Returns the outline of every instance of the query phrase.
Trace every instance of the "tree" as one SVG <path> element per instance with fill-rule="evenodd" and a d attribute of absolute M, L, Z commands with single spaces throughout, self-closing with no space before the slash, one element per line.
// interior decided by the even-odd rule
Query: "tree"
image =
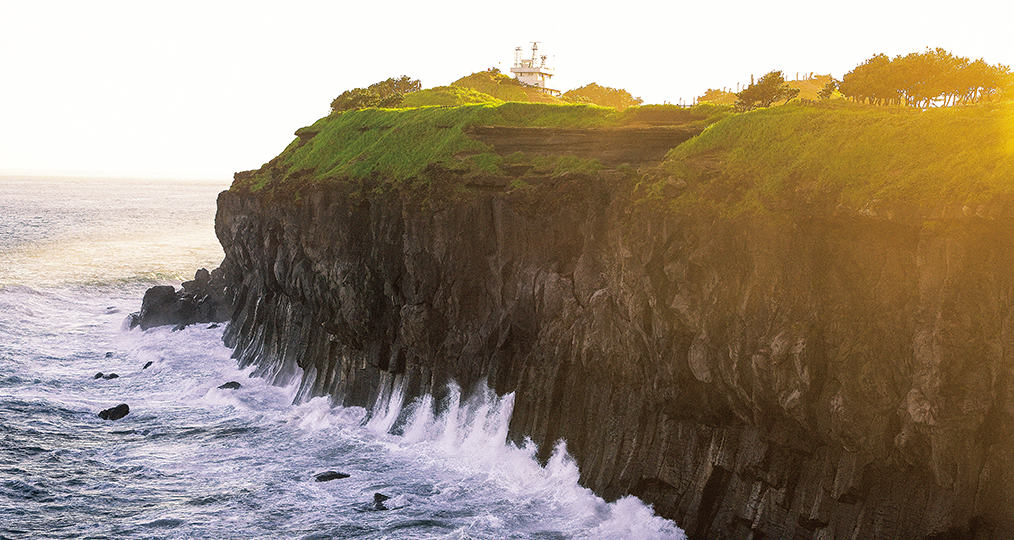
<path fill-rule="evenodd" d="M 379 82 L 370 86 L 369 90 L 376 92 L 379 98 L 379 107 L 395 107 L 401 104 L 402 98 L 406 94 L 421 90 L 421 84 L 419 80 L 412 80 L 407 75 L 403 75 L 397 78 L 390 78 L 385 81 Z"/>
<path fill-rule="evenodd" d="M 841 93 L 859 103 L 882 104 L 895 104 L 900 103 L 902 96 L 899 87 L 904 77 L 902 73 L 892 67 L 892 60 L 884 54 L 876 54 L 843 76 L 839 89 Z"/>
<path fill-rule="evenodd" d="M 834 94 L 838 89 L 838 88 L 841 83 L 836 78 L 831 77 L 817 94 L 818 98 L 822 100 L 829 100 Z"/>
<path fill-rule="evenodd" d="M 709 88 L 700 96 L 695 99 L 698 102 L 730 103 L 736 98 L 734 93 L 723 90 Z"/>
<path fill-rule="evenodd" d="M 397 78 L 392 78 L 373 84 L 366 88 L 355 88 L 344 92 L 332 101 L 331 106 L 332 114 L 349 110 L 355 110 L 372 107 L 394 108 L 400 105 L 405 94 L 421 90 L 421 84 L 419 80 L 413 80 L 404 75 Z"/>
<path fill-rule="evenodd" d="M 973 103 L 1003 95 L 1011 86 L 1009 69 L 1002 65 L 992 66 L 980 59 L 973 62 L 967 58 L 956 56 L 941 48 L 927 49 L 923 52 L 890 58 L 882 54 L 875 55 L 845 75 L 838 88 L 846 96 L 858 102 L 880 105 L 905 105 L 924 108 L 937 105 L 944 106 Z"/>
<path fill-rule="evenodd" d="M 336 113 L 351 110 L 355 110 L 372 107 L 376 107 L 380 104 L 380 99 L 377 93 L 366 88 L 355 88 L 346 91 L 333 100 L 330 106 L 332 113 Z"/>
<path fill-rule="evenodd" d="M 781 71 L 771 71 L 742 91 L 736 94 L 737 98 L 736 106 L 738 110 L 748 111 L 758 107 L 769 107 L 773 103 L 784 99 L 786 103 L 797 96 L 801 90 L 797 88 L 790 88 Z"/>

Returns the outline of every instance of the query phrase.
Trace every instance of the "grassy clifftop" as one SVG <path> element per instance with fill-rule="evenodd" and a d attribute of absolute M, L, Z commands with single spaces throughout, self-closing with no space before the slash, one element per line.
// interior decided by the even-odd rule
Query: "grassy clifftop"
<path fill-rule="evenodd" d="M 425 172 L 436 167 L 463 175 L 500 175 L 503 159 L 488 146 L 468 136 L 467 130 L 473 126 L 599 128 L 657 124 L 680 125 L 700 125 L 712 122 L 728 113 L 728 108 L 705 105 L 691 110 L 670 106 L 648 106 L 617 112 L 613 109 L 591 105 L 547 104 L 509 102 L 505 103 L 483 103 L 450 107 L 426 107 L 399 109 L 365 109 L 334 114 L 296 131 L 297 138 L 281 154 L 258 170 L 238 173 L 232 186 L 233 190 L 285 192 L 310 184 L 371 179 L 384 186 L 424 183 L 428 181 Z"/>
<path fill-rule="evenodd" d="M 357 182 L 370 189 L 400 187 L 428 189 L 448 178 L 505 177 L 505 170 L 518 164 L 518 156 L 499 156 L 491 147 L 468 135 L 474 126 L 597 128 L 664 125 L 710 126 L 696 137 L 671 150 L 659 169 L 645 173 L 639 182 L 645 200 L 663 201 L 678 209 L 708 209 L 731 215 L 761 211 L 775 211 L 808 202 L 828 208 L 845 208 L 873 214 L 889 212 L 891 208 L 932 209 L 955 206 L 977 212 L 990 201 L 1014 200 L 1014 104 L 929 109 L 870 107 L 837 101 L 783 106 L 732 115 L 728 107 L 706 104 L 690 109 L 667 106 L 632 107 L 622 112 L 592 105 L 493 102 L 458 106 L 360 110 L 331 115 L 297 131 L 297 137 L 281 154 L 257 170 L 237 174 L 232 189 L 285 196 L 315 184 Z M 567 172 L 558 165 L 588 171 L 586 164 L 561 159 L 559 165 L 540 163 L 541 171 Z"/>
<path fill-rule="evenodd" d="M 808 199 L 868 212 L 900 205 L 928 209 L 957 205 L 975 209 L 988 202 L 1014 195 L 1014 108 L 1012 104 L 932 109 L 869 107 L 839 102 L 807 105 L 792 104 L 731 116 L 668 153 L 660 178 L 645 183 L 651 198 L 663 198 L 680 207 L 705 205 L 733 213 L 776 209 Z"/>

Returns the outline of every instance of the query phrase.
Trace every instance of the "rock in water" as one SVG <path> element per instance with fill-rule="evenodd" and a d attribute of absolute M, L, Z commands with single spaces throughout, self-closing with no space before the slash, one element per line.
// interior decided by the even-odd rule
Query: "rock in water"
<path fill-rule="evenodd" d="M 374 509 L 379 511 L 388 510 L 388 508 L 383 503 L 391 498 L 390 497 L 380 493 L 374 493 Z"/>
<path fill-rule="evenodd" d="M 153 361 L 147 361 L 142 368 L 142 370 L 147 369 L 153 364 Z"/>
<path fill-rule="evenodd" d="M 183 290 L 189 293 L 197 293 L 206 288 L 211 283 L 211 275 L 206 268 L 198 269 L 195 274 L 194 280 L 183 282 L 181 286 Z"/>
<path fill-rule="evenodd" d="M 99 379 L 103 378 L 105 374 L 103 372 L 99 372 L 95 374 L 94 379 Z"/>
<path fill-rule="evenodd" d="M 347 478 L 351 475 L 335 471 L 327 471 L 315 475 L 315 482 L 325 482 L 333 480 Z"/>
<path fill-rule="evenodd" d="M 108 380 L 115 379 L 119 377 L 119 375 L 115 373 L 111 373 L 106 375 L 105 376 L 104 374 L 103 379 Z"/>
<path fill-rule="evenodd" d="M 241 388 L 241 384 L 235 381 L 230 381 L 219 386 L 218 388 L 220 389 L 235 390 Z"/>
<path fill-rule="evenodd" d="M 179 292 L 170 285 L 157 286 L 149 288 L 144 295 L 140 312 L 131 314 L 128 318 L 130 329 L 139 325 L 143 331 L 156 326 L 173 325 L 175 330 L 181 330 L 191 324 L 202 322 L 222 322 L 228 319 L 232 311 L 231 300 L 227 299 L 227 279 L 224 271 L 217 269 L 213 272 L 209 272 L 205 269 L 199 269 L 194 280 L 183 283 Z"/>
<path fill-rule="evenodd" d="M 121 404 L 112 408 L 106 409 L 98 413 L 99 417 L 105 420 L 117 420 L 126 416 L 129 412 L 129 406 L 126 404 Z"/>
<path fill-rule="evenodd" d="M 169 285 L 151 287 L 145 293 L 142 300 L 142 305 L 138 320 L 140 326 L 142 330 L 161 325 L 178 324 L 190 317 L 191 307 L 180 301 L 173 286 Z"/>

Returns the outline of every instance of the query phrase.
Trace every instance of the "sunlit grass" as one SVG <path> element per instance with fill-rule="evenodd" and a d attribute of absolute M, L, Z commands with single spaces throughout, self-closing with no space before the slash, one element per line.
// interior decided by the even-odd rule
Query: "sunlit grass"
<path fill-rule="evenodd" d="M 820 105 L 789 105 L 733 116 L 708 128 L 702 134 L 670 152 L 665 165 L 668 174 L 688 184 L 676 205 L 706 203 L 722 207 L 727 212 L 770 210 L 804 196 L 816 195 L 846 207 L 861 208 L 872 201 L 909 204 L 926 209 L 948 204 L 977 205 L 1014 191 L 1014 107 L 1008 104 L 921 110 L 909 108 L 866 107 L 844 103 Z M 658 186 L 649 186 L 649 191 L 660 197 Z"/>

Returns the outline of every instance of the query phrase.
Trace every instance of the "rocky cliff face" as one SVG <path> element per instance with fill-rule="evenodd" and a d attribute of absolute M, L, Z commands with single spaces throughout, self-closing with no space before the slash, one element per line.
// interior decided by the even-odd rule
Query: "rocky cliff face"
<path fill-rule="evenodd" d="M 984 210 L 983 215 L 851 212 L 798 204 L 768 215 L 732 219 L 686 215 L 636 202 L 633 184 L 621 177 L 604 175 L 547 179 L 531 191 L 488 191 L 438 207 L 424 207 L 397 193 L 363 199 L 336 188 L 304 194 L 299 201 L 267 204 L 255 195 L 227 192 L 220 195 L 216 229 L 227 254 L 222 270 L 231 276 L 237 306 L 225 337 L 239 361 L 280 382 L 300 376 L 301 396 L 330 395 L 336 403 L 369 407 L 398 383 L 413 397 L 428 393 L 441 396 L 452 379 L 467 390 L 486 382 L 499 393 L 517 393 L 509 437 L 535 441 L 544 457 L 561 438 L 580 465 L 581 482 L 607 498 L 635 493 L 697 538 L 914 538 L 1014 538 L 1014 317 L 1014 214 L 1009 207 Z"/>

